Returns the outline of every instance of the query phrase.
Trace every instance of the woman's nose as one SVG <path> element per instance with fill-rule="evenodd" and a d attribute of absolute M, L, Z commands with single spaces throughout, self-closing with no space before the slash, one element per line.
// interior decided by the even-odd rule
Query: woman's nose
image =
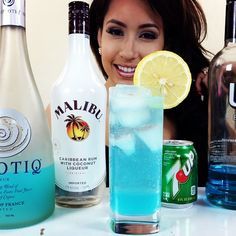
<path fill-rule="evenodd" d="M 131 39 L 124 41 L 122 44 L 120 51 L 120 56 L 125 59 L 128 60 L 132 60 L 137 58 L 138 56 L 138 48 L 136 43 L 135 40 Z"/>

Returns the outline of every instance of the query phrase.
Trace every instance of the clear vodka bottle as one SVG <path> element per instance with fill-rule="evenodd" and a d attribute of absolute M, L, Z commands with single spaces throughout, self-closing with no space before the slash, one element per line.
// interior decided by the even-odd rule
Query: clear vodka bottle
<path fill-rule="evenodd" d="M 236 209 L 236 0 L 227 0 L 226 11 L 225 38 L 225 46 L 213 59 L 210 66 L 209 75 L 209 161 L 208 180 L 206 188 L 207 197 L 210 202 L 225 208 Z"/>

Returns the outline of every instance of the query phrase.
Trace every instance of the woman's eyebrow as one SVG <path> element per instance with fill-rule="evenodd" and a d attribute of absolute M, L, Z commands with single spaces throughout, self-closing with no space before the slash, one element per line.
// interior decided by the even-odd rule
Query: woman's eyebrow
<path fill-rule="evenodd" d="M 124 23 L 120 21 L 115 19 L 110 19 L 112 20 L 107 21 L 106 25 L 107 24 L 111 23 L 116 24 L 123 27 L 127 27 L 128 26 Z M 152 23 L 146 23 L 139 26 L 140 29 L 144 28 L 153 27 L 158 29 L 159 28 L 156 24 Z"/>
<path fill-rule="evenodd" d="M 123 27 L 126 27 L 127 25 L 120 21 L 115 19 L 112 19 L 106 22 L 108 23 L 105 24 L 113 23 Z"/>
<path fill-rule="evenodd" d="M 140 29 L 144 28 L 153 27 L 159 29 L 159 28 L 156 24 L 150 23 L 145 23 L 147 24 L 143 24 L 139 26 Z"/>

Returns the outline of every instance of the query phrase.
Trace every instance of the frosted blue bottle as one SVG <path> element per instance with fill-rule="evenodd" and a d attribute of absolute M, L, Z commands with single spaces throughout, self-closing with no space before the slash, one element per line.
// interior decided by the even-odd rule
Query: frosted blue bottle
<path fill-rule="evenodd" d="M 209 162 L 208 181 L 206 187 L 206 195 L 210 203 L 224 208 L 236 210 L 236 0 L 227 0 L 226 9 L 225 42 L 225 47 L 212 60 L 209 71 Z"/>
<path fill-rule="evenodd" d="M 51 215 L 54 209 L 55 186 L 54 181 L 54 168 L 51 143 L 49 130 L 47 124 L 43 106 L 34 80 L 30 64 L 27 50 L 25 30 L 25 0 L 0 0 L 1 35 L 0 44 L 0 229 L 7 228 L 16 228 L 31 225 L 41 221 Z"/>

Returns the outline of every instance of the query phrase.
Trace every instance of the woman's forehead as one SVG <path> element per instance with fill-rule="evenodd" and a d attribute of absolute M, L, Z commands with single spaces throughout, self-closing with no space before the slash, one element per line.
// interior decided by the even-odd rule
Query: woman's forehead
<path fill-rule="evenodd" d="M 109 20 L 114 18 L 115 19 L 122 21 L 129 21 L 131 20 L 139 22 L 142 24 L 145 22 L 154 22 L 159 24 L 163 22 L 160 16 L 156 11 L 155 13 L 149 4 L 148 1 L 144 0 L 111 0 L 109 7 L 104 19 L 104 23 Z"/>

